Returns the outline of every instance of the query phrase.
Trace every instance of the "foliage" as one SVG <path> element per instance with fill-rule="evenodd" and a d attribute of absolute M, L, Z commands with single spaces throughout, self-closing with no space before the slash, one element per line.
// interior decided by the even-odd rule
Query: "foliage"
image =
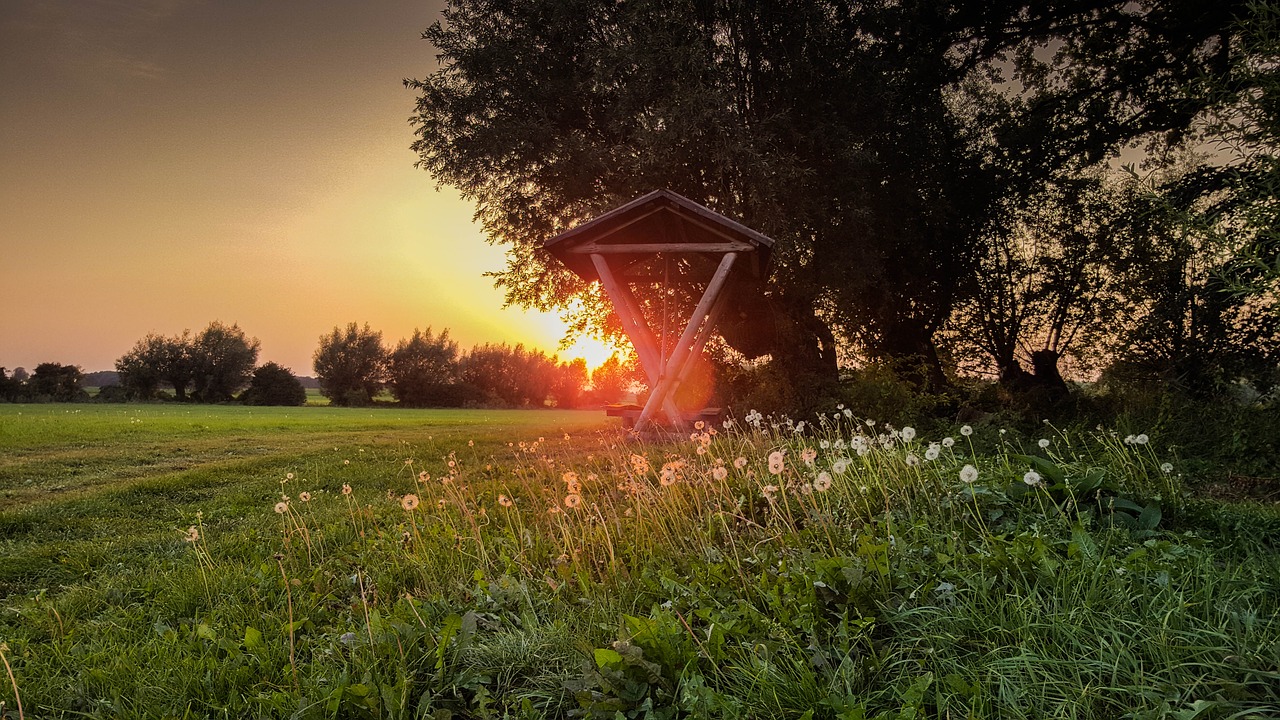
<path fill-rule="evenodd" d="M 388 365 L 388 384 L 394 397 L 402 404 L 412 407 L 422 407 L 447 405 L 448 395 L 447 387 L 459 381 L 458 345 L 449 338 L 449 332 L 447 328 L 434 338 L 429 326 L 424 333 L 415 328 L 413 336 L 409 339 L 401 341 L 390 355 Z"/>
<path fill-rule="evenodd" d="M 545 407 L 549 402 L 559 407 L 574 407 L 578 402 L 587 379 L 585 362 L 561 363 L 554 357 L 537 350 L 528 350 L 521 344 L 511 346 L 504 344 L 478 345 L 461 359 L 461 376 L 464 382 L 484 394 L 487 404 L 510 407 Z"/>
<path fill-rule="evenodd" d="M 1183 510 L 1179 459 L 1170 471 L 1157 439 L 1049 428 L 1028 437 L 993 426 L 926 435 L 834 412 L 797 434 L 786 418 L 753 418 L 739 427 L 660 445 L 621 444 L 613 429 L 597 435 L 599 413 L 499 412 L 441 412 L 252 411 L 231 407 L 182 408 L 86 406 L 85 412 L 0 410 L 0 450 L 18 462 L 0 469 L 0 486 L 17 488 L 0 507 L 0 588 L 8 599 L 0 623 L 25 706 L 47 716 L 171 717 L 215 707 L 220 714 L 263 717 L 650 717 L 796 718 L 1043 717 L 1269 717 L 1280 707 L 1274 671 L 1280 661 L 1280 540 L 1274 514 L 1264 509 L 1199 503 Z M 113 485 L 96 482 L 98 470 L 61 464 L 109 446 Z M 195 448 L 182 464 L 154 465 L 176 447 Z M 67 482 L 76 492 L 50 495 L 47 488 Z"/>
<path fill-rule="evenodd" d="M 253 405 L 298 406 L 306 404 L 306 391 L 290 370 L 273 362 L 268 362 L 254 370 L 248 388 L 240 395 L 239 400 L 246 404 Z"/>
<path fill-rule="evenodd" d="M 554 372 L 550 392 L 556 407 L 567 408 L 573 408 L 580 407 L 584 400 L 584 391 L 589 381 L 589 375 L 585 360 L 581 358 L 576 358 L 568 362 L 559 363 Z"/>
<path fill-rule="evenodd" d="M 382 344 L 382 332 L 374 332 L 366 323 L 362 329 L 354 322 L 348 324 L 345 330 L 335 327 L 330 335 L 321 336 L 319 346 L 313 355 L 314 367 L 322 394 L 334 404 L 345 406 L 358 406 L 370 404 L 381 388 L 386 377 L 387 353 Z"/>
<path fill-rule="evenodd" d="M 215 320 L 194 339 L 191 350 L 194 361 L 193 384 L 193 397 L 200 402 L 223 402 L 231 399 L 233 395 L 247 385 L 256 364 L 260 343 L 256 338 L 248 338 L 238 325 L 227 326 Z"/>
<path fill-rule="evenodd" d="M 1119 231 L 1128 196 L 1124 175 L 1096 168 L 1090 172 L 1050 183 L 1037 195 L 1006 209 L 1005 227 L 986 238 L 971 295 L 958 304 L 947 334 L 948 348 L 960 371 L 997 378 L 1010 389 L 1025 390 L 1040 387 L 1063 395 L 1067 389 L 1057 366 L 1065 358 L 1077 376 L 1093 371 L 1123 334 L 1114 319 L 1126 315 L 1125 275 L 1134 261 L 1135 249 L 1145 246 L 1140 231 L 1130 234 Z"/>
<path fill-rule="evenodd" d="M 775 237 L 774 270 L 767 286 L 741 289 L 754 311 L 750 322 L 726 322 L 724 338 L 749 360 L 771 354 L 787 379 L 809 373 L 834 380 L 837 342 L 848 352 L 920 363 L 934 386 L 945 384 L 935 336 L 962 302 L 981 303 L 982 259 L 1020 241 L 1029 205 L 1051 199 L 1053 223 L 1070 223 L 1069 210 L 1090 191 L 1080 174 L 1131 144 L 1146 143 L 1155 151 L 1178 144 L 1215 98 L 1185 91 L 1193 78 L 1224 76 L 1223 58 L 1236 33 L 1232 18 L 1244 3 L 1122 2 L 1082 3 L 969 2 L 886 4 L 815 0 L 779 6 L 768 2 L 638 3 L 468 0 L 453 3 L 425 35 L 439 53 L 440 69 L 408 84 L 418 92 L 416 151 L 423 167 L 473 201 L 490 241 L 508 245 L 509 266 L 498 278 L 510 301 L 546 308 L 582 301 L 579 326 L 618 330 L 601 296 L 556 264 L 541 243 L 559 231 L 659 186 L 672 189 Z M 1069 245 L 1107 240 L 1092 229 L 1065 245 L 1060 256 L 1080 262 L 1039 266 L 1055 286 L 1041 301 L 1058 308 L 1045 330 L 1011 328 L 1015 342 L 1003 342 L 995 362 L 1011 363 L 1008 350 L 1023 333 L 1060 355 L 1072 324 L 1095 330 L 1105 316 L 1085 278 L 1096 275 L 1098 252 L 1078 257 Z M 686 314 L 693 297 L 678 293 L 672 297 Z"/>
<path fill-rule="evenodd" d="M 9 376 L 4 368 L 0 366 L 0 402 L 81 402 L 89 399 L 87 392 L 81 388 L 83 373 L 78 366 L 64 365 L 56 363 L 41 363 L 29 377 L 24 370 L 20 377 L 16 369 L 13 376 Z"/>
<path fill-rule="evenodd" d="M 1177 209 L 1187 230 L 1205 234 L 1228 259 L 1220 270 L 1225 288 L 1252 298 L 1274 313 L 1278 311 L 1276 291 L 1280 280 L 1280 218 L 1277 214 L 1277 200 L 1280 196 L 1280 112 L 1273 100 L 1280 85 L 1280 4 L 1268 1 L 1252 1 L 1237 14 L 1234 40 L 1227 54 L 1227 72 L 1197 78 L 1188 91 L 1211 98 L 1215 109 L 1205 120 L 1204 141 L 1215 151 L 1191 174 L 1162 189 L 1165 200 Z"/>
<path fill-rule="evenodd" d="M 150 334 L 138 341 L 132 349 L 116 361 L 115 366 L 120 376 L 120 382 L 134 399 L 149 400 L 155 397 L 162 382 L 167 383 L 174 389 L 176 398 L 180 401 L 187 400 L 187 389 L 196 373 L 196 361 L 194 357 L 194 341 L 188 330 L 181 335 L 170 337 Z"/>
<path fill-rule="evenodd" d="M 620 401 L 624 393 L 632 383 L 632 375 L 624 365 L 618 354 L 614 353 L 606 360 L 591 372 L 590 379 L 592 397 L 596 402 L 608 404 Z"/>
<path fill-rule="evenodd" d="M 27 383 L 27 393 L 38 401 L 67 402 L 88 400 L 88 395 L 80 386 L 83 373 L 79 366 L 64 365 L 56 363 L 40 363 Z"/>
<path fill-rule="evenodd" d="M 100 387 L 98 393 L 92 397 L 95 402 L 106 403 L 120 403 L 127 402 L 130 398 L 130 393 L 126 388 L 118 384 L 110 384 Z"/>
<path fill-rule="evenodd" d="M 14 377 L 9 376 L 5 368 L 0 367 L 0 401 L 7 402 L 16 402 L 18 398 L 21 387 L 21 382 Z"/>

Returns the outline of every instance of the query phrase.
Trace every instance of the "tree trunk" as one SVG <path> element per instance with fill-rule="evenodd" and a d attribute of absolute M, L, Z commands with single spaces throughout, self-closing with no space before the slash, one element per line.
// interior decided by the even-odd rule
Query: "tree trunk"
<path fill-rule="evenodd" d="M 821 384 L 838 382 L 839 376 L 835 337 L 829 325 L 816 315 L 812 303 L 777 295 L 764 295 L 759 281 L 735 284 L 729 308 L 722 317 L 718 329 L 730 346 L 750 359 L 770 355 L 790 376 Z"/>
<path fill-rule="evenodd" d="M 932 334 L 923 324 L 912 322 L 898 322 L 883 333 L 875 349 L 879 357 L 893 363 L 905 379 L 925 391 L 941 391 L 949 386 Z"/>

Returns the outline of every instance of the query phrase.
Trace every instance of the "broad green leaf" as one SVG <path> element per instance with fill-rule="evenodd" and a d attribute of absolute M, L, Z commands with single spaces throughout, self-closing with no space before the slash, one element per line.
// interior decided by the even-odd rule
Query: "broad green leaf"
<path fill-rule="evenodd" d="M 617 651 L 607 648 L 596 648 L 593 652 L 597 666 L 602 668 L 612 664 L 622 662 L 622 656 Z"/>

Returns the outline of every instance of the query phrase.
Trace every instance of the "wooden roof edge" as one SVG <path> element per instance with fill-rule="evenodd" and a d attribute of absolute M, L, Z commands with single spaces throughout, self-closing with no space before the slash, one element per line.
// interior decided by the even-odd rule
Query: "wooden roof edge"
<path fill-rule="evenodd" d="M 749 240 L 770 249 L 776 243 L 773 239 L 703 205 L 667 189 L 657 189 L 602 214 L 588 221 L 556 235 L 544 241 L 543 247 L 549 249 L 558 244 L 574 239 L 647 204 L 658 199 L 666 199 L 671 201 L 679 208 L 701 218 L 705 221 L 715 223 L 742 235 Z"/>

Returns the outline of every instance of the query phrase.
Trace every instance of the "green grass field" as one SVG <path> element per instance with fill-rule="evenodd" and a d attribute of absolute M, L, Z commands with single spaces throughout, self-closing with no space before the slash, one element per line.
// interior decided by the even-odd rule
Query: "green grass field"
<path fill-rule="evenodd" d="M 1274 506 L 1220 503 L 1191 497 L 1159 441 L 1047 429 L 1042 443 L 988 426 L 943 440 L 833 417 L 804 433 L 745 427 L 662 446 L 627 444 L 598 412 L 209 407 L 170 405 L 0 406 L 0 649 L 13 674 L 0 679 L 0 716 L 55 717 L 465 717 L 1124 718 L 1260 718 L 1280 716 L 1280 514 Z"/>

